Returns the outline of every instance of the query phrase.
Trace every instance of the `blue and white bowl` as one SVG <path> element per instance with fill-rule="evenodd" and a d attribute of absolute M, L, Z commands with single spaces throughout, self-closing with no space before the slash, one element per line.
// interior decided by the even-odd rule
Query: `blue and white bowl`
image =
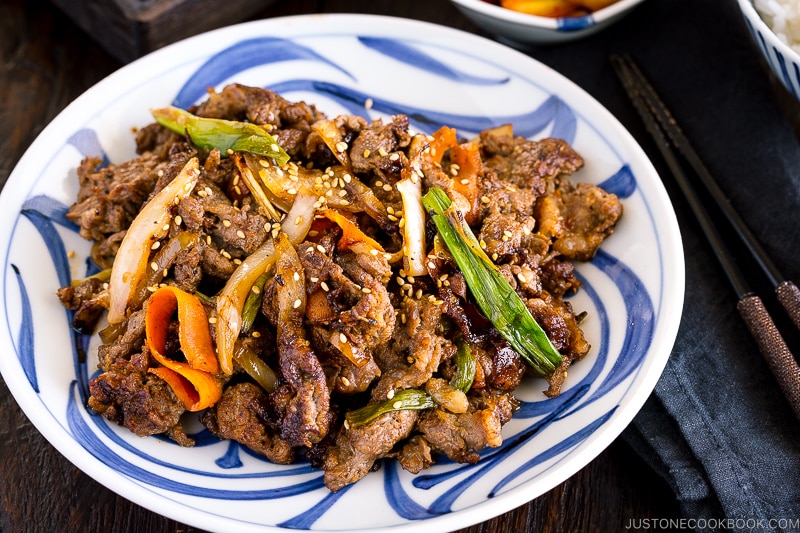
<path fill-rule="evenodd" d="M 35 426 L 62 454 L 94 479 L 126 498 L 165 516 L 206 530 L 248 532 L 299 530 L 401 533 L 460 529 L 513 509 L 557 486 L 602 452 L 632 420 L 654 388 L 672 348 L 680 321 L 684 291 L 684 261 L 676 217 L 661 181 L 639 145 L 609 112 L 571 81 L 523 54 L 476 35 L 415 21 L 363 15 L 314 15 L 259 21 L 217 30 L 164 48 L 117 71 L 73 102 L 45 129 L 17 164 L 0 196 L 0 372 L 16 400 Z M 140 438 L 86 409 L 87 382 L 97 371 L 97 337 L 79 335 L 70 328 L 70 315 L 56 299 L 56 289 L 86 274 L 90 246 L 64 216 L 78 189 L 75 170 L 84 156 L 93 155 L 118 163 L 135 155 L 132 129 L 152 122 L 148 109 L 169 105 L 188 106 L 204 98 L 207 86 L 219 88 L 231 82 L 268 87 L 291 99 L 312 101 L 331 116 L 348 112 L 376 119 L 407 112 L 416 131 L 431 132 L 446 123 L 467 137 L 487 128 L 512 122 L 518 134 L 531 138 L 557 136 L 569 141 L 587 162 L 573 179 L 601 185 L 621 197 L 625 212 L 616 230 L 594 260 L 577 266 L 584 288 L 570 300 L 576 311 L 588 311 L 583 328 L 592 348 L 586 358 L 571 368 L 560 397 L 547 399 L 543 380 L 527 379 L 518 392 L 523 405 L 503 430 L 503 446 L 483 451 L 477 465 L 459 465 L 445 460 L 414 477 L 389 460 L 364 479 L 332 495 L 323 485 L 321 472 L 302 461 L 290 466 L 272 464 L 234 443 L 219 441 L 190 420 L 187 429 L 198 445 L 184 449 L 161 437 Z"/>
<path fill-rule="evenodd" d="M 493 35 L 500 37 L 515 43 L 540 44 L 554 44 L 574 40 L 588 36 L 607 27 L 628 13 L 643 0 L 621 0 L 586 16 L 556 18 L 537 16 L 511 10 L 479 0 L 451 0 L 454 5 L 468 18 L 477 25 Z"/>
<path fill-rule="evenodd" d="M 800 101 L 800 54 L 791 47 L 774 32 L 764 20 L 754 6 L 752 0 L 737 0 L 746 24 L 754 41 L 771 70 L 783 86 L 796 98 Z"/>

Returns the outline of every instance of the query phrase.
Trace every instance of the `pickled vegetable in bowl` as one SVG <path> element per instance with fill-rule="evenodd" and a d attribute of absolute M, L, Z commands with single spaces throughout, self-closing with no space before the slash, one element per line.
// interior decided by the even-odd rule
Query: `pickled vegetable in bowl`
<path fill-rule="evenodd" d="M 562 17 L 568 17 L 585 15 L 598 10 L 609 6 L 619 0 L 483 0 L 483 1 L 516 11 L 532 15 L 557 18 Z"/>

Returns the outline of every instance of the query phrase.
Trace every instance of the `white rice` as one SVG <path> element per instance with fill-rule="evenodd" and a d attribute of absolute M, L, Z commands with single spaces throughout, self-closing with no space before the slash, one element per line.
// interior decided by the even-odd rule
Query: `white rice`
<path fill-rule="evenodd" d="M 778 37 L 800 54 L 800 0 L 754 0 L 754 5 L 762 18 Z"/>

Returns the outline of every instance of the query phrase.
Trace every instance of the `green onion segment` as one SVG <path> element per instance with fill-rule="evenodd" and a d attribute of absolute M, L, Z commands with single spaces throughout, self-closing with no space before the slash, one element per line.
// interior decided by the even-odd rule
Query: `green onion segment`
<path fill-rule="evenodd" d="M 346 413 L 345 417 L 347 422 L 351 428 L 365 425 L 380 416 L 389 412 L 401 410 L 422 410 L 432 408 L 436 406 L 434 400 L 424 391 L 417 389 L 405 389 L 396 393 L 392 398 L 381 402 L 370 404 L 358 409 Z"/>
<path fill-rule="evenodd" d="M 481 248 L 474 234 L 455 208 L 446 193 L 438 187 L 433 187 L 423 196 L 423 204 L 437 228 L 438 232 L 463 275 L 470 291 L 479 307 L 499 332 L 540 377 L 551 375 L 560 364 L 562 358 L 520 297 Z"/>
<path fill-rule="evenodd" d="M 151 113 L 157 122 L 168 129 L 181 135 L 187 135 L 196 146 L 208 150 L 215 148 L 219 149 L 224 158 L 231 152 L 248 152 L 274 159 L 279 167 L 287 163 L 290 157 L 278 144 L 274 137 L 268 133 L 260 126 L 251 123 L 199 117 L 179 108 L 170 106 L 165 108 L 153 109 Z"/>

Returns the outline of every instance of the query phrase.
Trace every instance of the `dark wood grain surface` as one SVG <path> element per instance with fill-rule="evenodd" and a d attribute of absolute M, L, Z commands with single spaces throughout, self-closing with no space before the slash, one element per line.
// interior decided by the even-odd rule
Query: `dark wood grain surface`
<path fill-rule="evenodd" d="M 122 65 L 67 18 L 64 14 L 46 0 L 1 0 L 0 5 L 0 184 L 4 184 L 17 161 L 32 141 L 55 115 L 84 91 Z M 40 435 L 19 408 L 4 383 L 0 382 L 0 529 L 4 532 L 193 532 L 201 531 L 148 511 L 103 487 L 69 463 Z M 528 531 L 600 532 L 623 530 L 630 519 L 679 517 L 678 505 L 670 489 L 619 439 L 570 479 L 520 508 L 462 531 L 473 533 L 502 533 Z M 384 0 L 285 0 L 263 10 L 256 18 L 316 12 L 368 12 L 421 19 L 480 33 L 445 0 L 408 1 Z"/>

